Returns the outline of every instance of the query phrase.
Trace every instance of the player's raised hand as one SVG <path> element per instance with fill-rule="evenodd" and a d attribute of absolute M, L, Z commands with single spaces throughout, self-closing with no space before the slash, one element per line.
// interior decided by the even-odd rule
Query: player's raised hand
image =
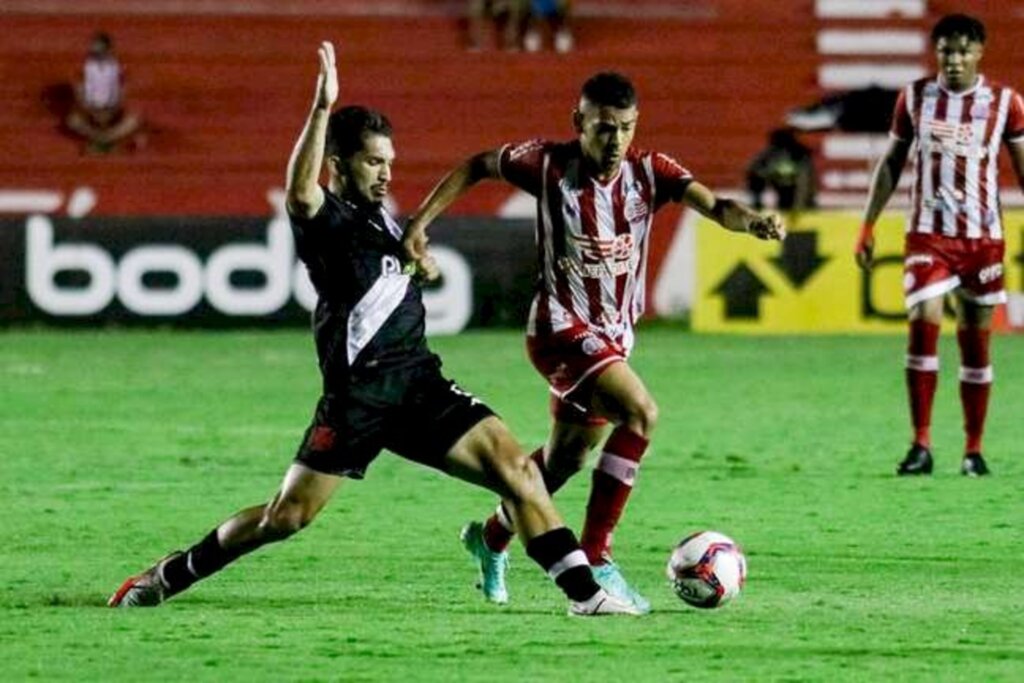
<path fill-rule="evenodd" d="M 435 280 L 441 275 L 435 260 L 430 253 L 428 247 L 428 240 L 425 227 L 420 226 L 413 220 L 407 225 L 403 239 L 403 248 L 407 262 L 407 267 L 411 267 L 413 273 L 427 281 Z"/>
<path fill-rule="evenodd" d="M 316 107 L 330 110 L 337 99 L 339 91 L 334 45 L 328 41 L 323 41 L 320 46 L 318 52 L 320 67 L 317 84 Z"/>
<path fill-rule="evenodd" d="M 777 213 L 760 214 L 750 220 L 748 227 L 748 232 L 760 239 L 765 240 L 774 240 L 783 241 L 786 235 L 786 228 L 783 219 Z"/>

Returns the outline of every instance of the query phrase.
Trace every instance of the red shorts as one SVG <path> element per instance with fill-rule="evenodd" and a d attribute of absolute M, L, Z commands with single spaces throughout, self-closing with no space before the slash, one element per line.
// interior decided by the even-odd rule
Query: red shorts
<path fill-rule="evenodd" d="M 980 305 L 994 305 L 1008 301 L 1004 281 L 1004 266 L 1005 242 L 986 238 L 970 239 L 919 233 L 908 233 L 905 242 L 904 273 L 904 292 L 907 309 L 921 302 L 955 291 L 964 298 Z"/>
<path fill-rule="evenodd" d="M 527 351 L 533 365 L 548 382 L 552 394 L 551 407 L 552 414 L 557 420 L 595 426 L 606 424 L 607 420 L 593 414 L 588 407 L 587 393 L 594 379 L 612 363 L 625 360 L 628 354 L 622 345 L 605 335 L 581 325 L 550 335 L 527 337 Z"/>

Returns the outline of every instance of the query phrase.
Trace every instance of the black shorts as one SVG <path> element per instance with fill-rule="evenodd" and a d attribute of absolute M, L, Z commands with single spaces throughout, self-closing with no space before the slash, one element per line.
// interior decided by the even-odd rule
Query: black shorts
<path fill-rule="evenodd" d="M 436 364 L 428 363 L 408 368 L 396 369 L 355 378 L 341 391 L 330 391 L 321 396 L 312 422 L 294 460 L 318 472 L 362 479 L 369 465 L 384 448 L 404 458 L 443 470 L 445 457 L 455 443 L 477 423 L 495 413 L 473 396 L 442 376 Z"/>

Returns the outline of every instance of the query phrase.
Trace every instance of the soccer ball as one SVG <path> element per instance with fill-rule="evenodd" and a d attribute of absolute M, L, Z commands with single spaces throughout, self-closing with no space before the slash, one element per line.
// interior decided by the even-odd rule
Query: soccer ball
<path fill-rule="evenodd" d="M 677 596 L 690 605 L 699 608 L 713 608 L 722 606 L 738 595 L 746 580 L 746 560 L 738 544 L 729 537 L 715 531 L 702 531 L 686 537 L 673 549 L 667 565 L 666 572 Z"/>

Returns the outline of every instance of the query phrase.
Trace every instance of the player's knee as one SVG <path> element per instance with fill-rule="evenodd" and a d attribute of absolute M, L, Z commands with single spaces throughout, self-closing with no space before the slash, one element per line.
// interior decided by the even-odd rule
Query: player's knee
<path fill-rule="evenodd" d="M 492 453 L 489 468 L 493 473 L 501 496 L 506 499 L 515 502 L 533 499 L 544 489 L 544 483 L 536 464 L 512 441 L 500 444 Z"/>
<path fill-rule="evenodd" d="M 315 515 L 305 506 L 299 503 L 289 503 L 277 501 L 268 507 L 261 522 L 261 527 L 267 540 L 274 541 L 285 539 L 306 527 L 312 520 Z"/>
<path fill-rule="evenodd" d="M 645 397 L 645 399 L 639 402 L 631 408 L 626 424 L 628 428 L 643 437 L 649 439 L 653 432 L 658 420 L 659 409 L 657 405 L 651 397 Z"/>

